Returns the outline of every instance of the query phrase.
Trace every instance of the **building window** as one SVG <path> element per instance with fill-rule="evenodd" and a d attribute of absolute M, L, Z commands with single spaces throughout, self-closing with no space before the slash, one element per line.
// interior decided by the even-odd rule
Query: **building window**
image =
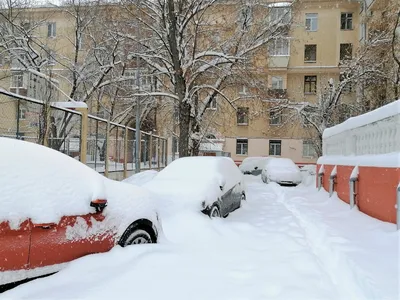
<path fill-rule="evenodd" d="M 350 81 L 345 82 L 346 80 L 347 79 L 345 74 L 343 73 L 341 73 L 339 78 L 340 82 L 340 83 L 344 85 L 342 89 L 343 92 L 345 93 L 349 93 L 353 91 L 352 82 Z"/>
<path fill-rule="evenodd" d="M 52 38 L 56 37 L 56 23 L 54 22 L 50 23 L 48 23 L 47 26 L 47 33 L 48 37 L 52 37 Z"/>
<path fill-rule="evenodd" d="M 316 13 L 306 13 L 306 21 L 305 23 L 306 31 L 317 31 L 318 27 L 318 14 Z"/>
<path fill-rule="evenodd" d="M 312 158 L 315 157 L 315 150 L 312 141 L 306 140 L 304 140 L 303 143 L 303 157 L 308 157 Z"/>
<path fill-rule="evenodd" d="M 281 154 L 281 140 L 270 140 L 269 143 L 269 155 L 280 156 Z"/>
<path fill-rule="evenodd" d="M 277 38 L 270 41 L 269 46 L 269 55 L 272 56 L 289 56 L 289 39 L 285 38 Z"/>
<path fill-rule="evenodd" d="M 271 88 L 274 89 L 283 89 L 283 78 L 279 76 L 272 76 L 271 81 Z"/>
<path fill-rule="evenodd" d="M 348 60 L 352 59 L 352 44 L 350 43 L 343 43 L 345 44 L 340 44 L 340 60 Z"/>
<path fill-rule="evenodd" d="M 304 93 L 307 94 L 315 94 L 316 92 L 317 80 L 317 76 L 305 76 L 304 79 Z"/>
<path fill-rule="evenodd" d="M 245 107 L 239 107 L 237 110 L 237 124 L 240 125 L 248 125 L 249 117 L 249 108 Z"/>
<path fill-rule="evenodd" d="M 271 7 L 270 9 L 269 18 L 270 22 L 276 24 L 281 24 L 279 23 L 288 24 L 290 23 L 291 15 L 291 11 L 289 7 Z"/>
<path fill-rule="evenodd" d="M 304 61 L 307 62 L 316 62 L 317 54 L 317 45 L 305 45 L 304 57 Z"/>
<path fill-rule="evenodd" d="M 351 13 L 341 13 L 341 30 L 352 30 L 353 28 L 353 14 Z"/>
<path fill-rule="evenodd" d="M 211 109 L 215 110 L 217 107 L 217 101 L 216 97 L 212 97 L 214 98 L 206 104 L 206 109 Z"/>
<path fill-rule="evenodd" d="M 236 154 L 239 155 L 247 155 L 248 153 L 248 140 L 246 139 L 237 139 L 236 142 Z"/>
<path fill-rule="evenodd" d="M 24 86 L 24 76 L 22 72 L 18 73 L 14 73 L 12 76 L 11 84 L 11 88 L 23 88 Z"/>
<path fill-rule="evenodd" d="M 22 107 L 20 107 L 19 112 L 19 119 L 21 120 L 25 120 L 26 118 L 27 109 Z"/>
<path fill-rule="evenodd" d="M 269 124 L 272 125 L 280 125 L 282 121 L 282 117 L 281 113 L 272 111 L 270 113 L 269 120 Z"/>
<path fill-rule="evenodd" d="M 242 85 L 240 90 L 239 93 L 239 94 L 243 95 L 247 95 L 248 91 L 247 86 L 246 85 Z"/>

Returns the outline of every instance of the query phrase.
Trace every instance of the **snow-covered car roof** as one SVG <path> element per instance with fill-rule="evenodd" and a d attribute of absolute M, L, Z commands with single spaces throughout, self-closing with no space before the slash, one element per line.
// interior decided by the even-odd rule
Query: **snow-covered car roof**
<path fill-rule="evenodd" d="M 271 158 L 266 165 L 265 168 L 269 169 L 274 168 L 292 168 L 296 170 L 300 170 L 299 169 L 295 163 L 291 159 L 287 158 Z"/>
<path fill-rule="evenodd" d="M 141 186 L 145 184 L 154 178 L 158 173 L 158 171 L 154 170 L 146 170 L 133 175 L 123 180 L 123 182 L 131 184 L 138 186 Z"/>
<path fill-rule="evenodd" d="M 272 157 L 248 157 L 244 159 L 240 165 L 239 168 L 242 172 L 250 172 L 254 170 L 256 166 L 258 169 L 262 169 L 271 158 Z"/>
<path fill-rule="evenodd" d="M 155 219 L 155 208 L 147 191 L 141 188 L 127 184 L 107 179 L 92 169 L 72 158 L 55 150 L 33 143 L 6 138 L 0 138 L 0 222 L 8 221 L 12 228 L 18 228 L 20 223 L 29 218 L 35 223 L 57 223 L 64 216 L 83 215 L 94 212 L 94 208 L 90 207 L 90 201 L 98 199 L 107 199 L 108 205 L 104 214 L 121 223 L 125 218 L 132 220 L 138 217 L 142 218 L 147 217 L 151 220 Z"/>

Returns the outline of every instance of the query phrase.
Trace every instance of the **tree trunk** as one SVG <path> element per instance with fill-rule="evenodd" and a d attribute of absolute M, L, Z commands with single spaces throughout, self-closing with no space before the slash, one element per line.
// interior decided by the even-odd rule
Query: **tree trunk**
<path fill-rule="evenodd" d="M 179 107 L 179 157 L 185 157 L 190 155 L 189 150 L 190 127 L 190 114 L 191 108 L 189 103 L 181 101 Z"/>

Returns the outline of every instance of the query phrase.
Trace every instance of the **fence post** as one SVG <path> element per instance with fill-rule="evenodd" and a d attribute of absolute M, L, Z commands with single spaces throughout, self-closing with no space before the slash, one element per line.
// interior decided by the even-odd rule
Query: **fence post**
<path fill-rule="evenodd" d="M 128 151 L 128 126 L 125 126 L 124 143 L 124 179 L 128 177 L 127 170 Z"/>
<path fill-rule="evenodd" d="M 168 164 L 168 139 L 164 139 L 165 146 L 164 149 L 164 159 L 165 159 L 164 163 L 164 167 L 166 167 Z"/>
<path fill-rule="evenodd" d="M 106 136 L 106 140 L 105 159 L 105 169 L 104 176 L 107 177 L 108 177 L 109 173 L 108 171 L 109 169 L 109 144 L 110 126 L 110 121 L 108 118 L 107 123 Z"/>
<path fill-rule="evenodd" d="M 324 173 L 324 165 L 321 165 L 320 169 L 318 171 L 318 176 L 317 174 L 318 180 L 318 191 L 320 190 L 323 184 L 322 184 Z"/>
<path fill-rule="evenodd" d="M 349 198 L 350 208 L 353 208 L 356 204 L 356 194 L 357 196 L 356 189 L 356 183 L 358 180 L 358 168 L 359 167 L 355 166 L 350 176 L 349 183 L 349 192 L 350 200 Z"/>
<path fill-rule="evenodd" d="M 158 171 L 160 171 L 160 167 L 161 165 L 160 163 L 161 153 L 160 154 L 161 150 L 160 143 L 161 145 L 161 139 L 159 136 L 157 139 L 157 163 Z"/>
<path fill-rule="evenodd" d="M 135 144 L 135 153 L 139 162 L 138 167 L 138 169 L 135 168 L 135 173 L 139 173 L 141 170 L 141 147 L 142 133 L 139 129 L 139 132 L 137 136 L 139 137 L 139 142 Z M 137 130 L 136 128 L 135 130 Z"/>
<path fill-rule="evenodd" d="M 88 108 L 86 107 L 79 107 L 75 110 L 81 113 L 81 124 L 80 145 L 80 161 L 85 164 L 87 163 L 87 146 L 88 126 Z"/>
<path fill-rule="evenodd" d="M 153 136 L 151 131 L 149 134 L 149 144 L 148 148 L 149 160 L 149 168 L 152 169 L 152 163 L 153 147 Z"/>

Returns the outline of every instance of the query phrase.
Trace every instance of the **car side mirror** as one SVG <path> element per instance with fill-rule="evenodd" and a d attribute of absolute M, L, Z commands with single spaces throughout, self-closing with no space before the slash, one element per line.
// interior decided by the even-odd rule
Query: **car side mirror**
<path fill-rule="evenodd" d="M 91 200 L 90 206 L 95 208 L 96 212 L 97 213 L 102 212 L 105 208 L 107 205 L 107 200 L 101 199 Z"/>
<path fill-rule="evenodd" d="M 255 168 L 254 166 L 254 170 L 257 170 L 258 169 L 257 165 Z"/>

